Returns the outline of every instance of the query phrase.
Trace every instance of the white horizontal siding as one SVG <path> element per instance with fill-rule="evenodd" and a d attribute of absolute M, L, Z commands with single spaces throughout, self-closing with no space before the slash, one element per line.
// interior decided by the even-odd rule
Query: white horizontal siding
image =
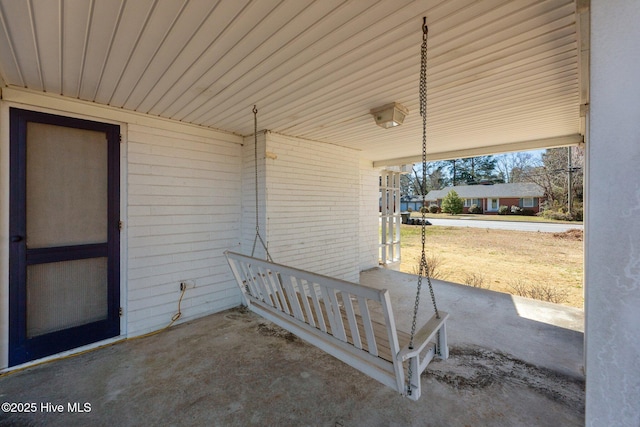
<path fill-rule="evenodd" d="M 359 207 L 359 241 L 360 245 L 359 256 L 359 267 L 361 271 L 377 266 L 379 257 L 379 170 L 373 168 L 373 162 L 364 159 L 360 160 Z"/>
<path fill-rule="evenodd" d="M 127 145 L 128 168 L 127 183 L 128 208 L 126 221 L 128 258 L 127 317 L 129 335 L 135 335 L 160 328 L 169 323 L 177 308 L 180 295 L 179 282 L 186 280 L 194 282 L 197 287 L 187 290 L 181 303 L 182 319 L 188 319 L 234 306 L 240 303 L 240 298 L 223 255 L 224 250 L 237 246 L 240 238 L 239 214 L 241 206 L 241 146 L 221 140 L 133 124 L 128 126 Z"/>
<path fill-rule="evenodd" d="M 288 137 L 269 132 L 266 136 L 266 150 L 269 154 L 266 158 L 266 201 L 270 251 L 275 261 L 334 277 L 358 282 L 359 278 L 359 218 L 359 160 L 357 151 L 333 145 Z"/>

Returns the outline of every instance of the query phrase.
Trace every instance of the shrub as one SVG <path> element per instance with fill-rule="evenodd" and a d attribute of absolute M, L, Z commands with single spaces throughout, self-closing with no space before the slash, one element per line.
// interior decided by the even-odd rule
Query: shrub
<path fill-rule="evenodd" d="M 521 214 L 525 216 L 531 216 L 535 215 L 535 212 L 533 210 L 529 209 L 522 209 L 522 210 Z"/>
<path fill-rule="evenodd" d="M 441 208 L 443 212 L 449 213 L 453 215 L 462 213 L 464 205 L 464 200 L 458 196 L 458 195 L 453 189 L 443 198 Z"/>
<path fill-rule="evenodd" d="M 573 219 L 577 221 L 583 221 L 583 203 L 581 202 L 574 202 L 573 205 L 572 209 Z"/>
<path fill-rule="evenodd" d="M 467 273 L 464 279 L 464 284 L 470 286 L 477 288 L 482 288 L 489 289 L 490 287 L 486 280 L 485 276 L 479 273 Z"/>
<path fill-rule="evenodd" d="M 427 266 L 427 270 L 428 276 L 432 279 L 437 279 L 442 280 L 446 279 L 447 275 L 445 271 L 443 271 L 444 259 L 437 254 L 430 253 L 425 256 Z M 421 275 L 420 266 L 420 259 L 416 259 L 417 263 L 413 268 L 413 273 L 416 275 Z"/>
<path fill-rule="evenodd" d="M 468 211 L 469 213 L 474 214 L 482 214 L 483 212 L 482 208 L 479 206 L 475 204 L 473 204 L 469 207 Z"/>
<path fill-rule="evenodd" d="M 502 215 L 506 215 L 508 211 L 509 208 L 507 206 L 503 205 L 501 205 L 498 210 L 498 214 Z"/>
<path fill-rule="evenodd" d="M 555 220 L 571 221 L 573 219 L 571 215 L 567 213 L 560 211 L 556 211 L 549 209 L 544 211 L 540 214 L 539 215 L 543 217 L 543 218 Z"/>
<path fill-rule="evenodd" d="M 433 204 L 431 205 L 430 205 L 428 209 L 430 213 L 432 213 L 434 214 L 439 212 L 440 210 L 439 206 Z"/>
<path fill-rule="evenodd" d="M 413 208 L 409 207 L 407 207 L 407 211 L 411 213 L 412 211 L 413 213 Z"/>
<path fill-rule="evenodd" d="M 429 210 L 426 206 L 422 206 L 420 209 L 420 213 L 424 214 L 428 212 L 429 212 Z"/>
<path fill-rule="evenodd" d="M 547 203 L 546 206 L 546 209 L 537 214 L 547 219 L 567 221 L 583 221 L 583 204 L 580 202 L 574 202 L 571 213 L 567 212 L 566 206 L 561 206 L 556 202 L 551 206 Z"/>
<path fill-rule="evenodd" d="M 525 297 L 541 300 L 558 304 L 567 301 L 568 291 L 564 289 L 559 289 L 546 283 L 540 283 L 534 284 L 526 282 L 520 279 L 509 281 L 509 286 L 513 289 L 513 294 Z"/>
<path fill-rule="evenodd" d="M 515 214 L 518 215 L 522 214 L 522 209 L 518 206 L 512 205 L 510 209 L 511 213 L 511 214 Z"/>

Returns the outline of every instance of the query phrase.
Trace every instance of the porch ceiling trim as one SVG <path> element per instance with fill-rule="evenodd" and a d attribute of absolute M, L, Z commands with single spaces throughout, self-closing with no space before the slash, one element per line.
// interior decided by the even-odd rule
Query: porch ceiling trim
<path fill-rule="evenodd" d="M 427 161 L 435 161 L 498 154 L 508 152 L 525 151 L 577 145 L 584 143 L 584 137 L 578 134 L 559 137 L 540 139 L 488 146 L 478 147 L 470 149 L 449 151 L 427 154 Z M 422 161 L 421 155 L 377 161 L 373 162 L 374 167 L 400 166 L 406 164 L 418 163 Z"/>

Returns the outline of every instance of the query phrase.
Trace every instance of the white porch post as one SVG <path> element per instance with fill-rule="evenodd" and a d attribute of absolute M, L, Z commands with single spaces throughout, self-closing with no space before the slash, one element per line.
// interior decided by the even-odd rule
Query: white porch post
<path fill-rule="evenodd" d="M 640 3 L 636 0 L 591 0 L 591 96 L 590 115 L 588 123 L 586 193 L 585 307 L 586 313 L 586 424 L 590 426 L 640 426 L 640 181 L 638 174 L 640 167 L 640 41 Z"/>

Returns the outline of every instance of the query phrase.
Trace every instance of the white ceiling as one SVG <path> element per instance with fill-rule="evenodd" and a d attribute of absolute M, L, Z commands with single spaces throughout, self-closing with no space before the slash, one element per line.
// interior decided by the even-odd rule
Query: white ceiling
<path fill-rule="evenodd" d="M 0 84 L 52 93 L 247 135 L 253 133 L 253 104 L 258 106 L 259 129 L 361 149 L 363 157 L 380 162 L 420 155 L 422 138 L 418 91 L 422 16 L 426 16 L 429 29 L 428 80 L 428 146 L 433 157 L 560 145 L 579 141 L 581 95 L 579 37 L 574 0 L 479 0 L 349 0 L 47 0 L 0 0 Z M 386 130 L 375 126 L 370 109 L 395 101 L 411 110 L 403 126 Z"/>

